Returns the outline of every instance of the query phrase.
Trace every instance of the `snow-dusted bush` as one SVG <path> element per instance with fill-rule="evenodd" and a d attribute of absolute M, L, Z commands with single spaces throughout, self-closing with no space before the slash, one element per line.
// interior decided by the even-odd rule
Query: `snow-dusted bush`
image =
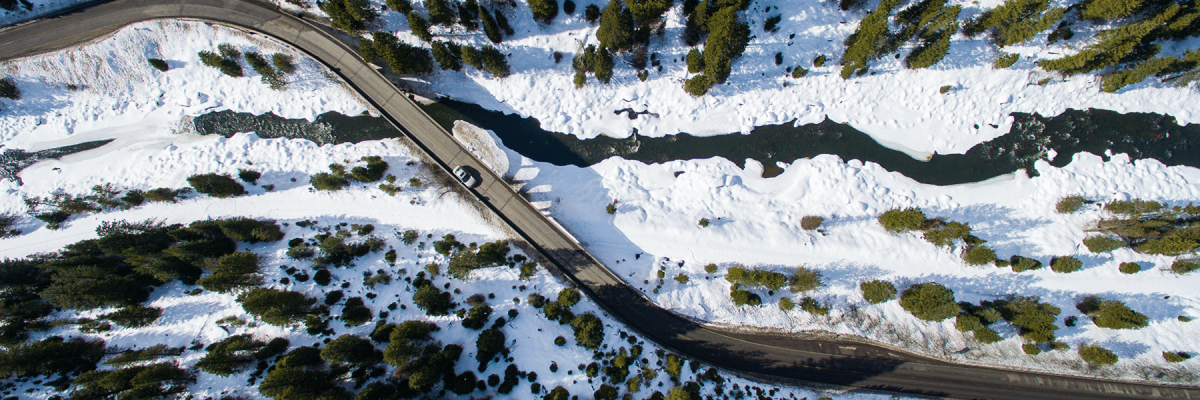
<path fill-rule="evenodd" d="M 897 294 L 897 290 L 893 284 L 889 282 L 876 280 L 860 283 L 860 289 L 865 300 L 873 304 L 877 304 L 885 302 L 895 298 Z"/>
<path fill-rule="evenodd" d="M 1059 328 L 1055 323 L 1061 310 L 1052 304 L 1040 302 L 1040 298 L 1023 296 L 994 302 L 1000 306 L 999 310 L 1006 320 L 1019 328 L 1019 334 L 1026 339 L 1036 343 L 1044 343 L 1053 342 L 1055 338 L 1055 331 Z"/>
<path fill-rule="evenodd" d="M 1068 214 L 1076 212 L 1083 204 L 1091 202 L 1081 196 L 1075 195 L 1067 196 L 1059 200 L 1056 204 L 1056 211 L 1061 214 Z"/>
<path fill-rule="evenodd" d="M 1158 202 L 1137 199 L 1133 200 L 1116 200 L 1106 204 L 1103 209 L 1114 214 L 1126 216 L 1138 216 L 1157 212 L 1162 209 L 1162 204 Z"/>
<path fill-rule="evenodd" d="M 795 308 L 795 303 L 789 297 L 785 297 L 780 299 L 779 308 L 783 311 L 790 311 Z"/>
<path fill-rule="evenodd" d="M 413 303 L 426 312 L 426 314 L 431 316 L 448 315 L 451 302 L 449 293 L 443 292 L 432 286 L 432 284 L 426 283 L 419 288 L 413 295 Z"/>
<path fill-rule="evenodd" d="M 1191 272 L 1195 270 L 1200 269 L 1200 260 L 1192 259 L 1177 259 L 1172 263 L 1171 270 L 1178 274 L 1185 274 Z"/>
<path fill-rule="evenodd" d="M 994 69 L 1002 69 L 1009 68 L 1019 60 L 1020 56 L 1019 54 L 1009 53 L 1002 53 L 998 55 L 993 64 Z"/>
<path fill-rule="evenodd" d="M 956 316 L 961 310 L 960 306 L 954 301 L 954 294 L 952 290 L 939 284 L 930 282 L 912 285 L 901 294 L 900 305 L 915 316 L 921 319 L 929 321 L 941 321 Z"/>
<path fill-rule="evenodd" d="M 799 304 L 802 309 L 807 312 L 818 315 L 828 315 L 829 311 L 829 308 L 820 304 L 818 301 L 809 297 L 804 297 Z"/>
<path fill-rule="evenodd" d="M 1164 352 L 1162 353 L 1165 360 L 1172 363 L 1176 363 L 1185 361 L 1191 358 L 1191 354 L 1182 351 L 1180 352 Z"/>
<path fill-rule="evenodd" d="M 955 240 L 960 240 L 970 235 L 971 230 L 970 226 L 964 223 L 956 222 L 951 222 L 939 225 L 925 231 L 923 236 L 925 240 L 935 245 L 945 247 L 949 247 L 953 245 Z"/>
<path fill-rule="evenodd" d="M 789 286 L 792 291 L 797 293 L 809 291 L 821 286 L 821 272 L 805 267 L 799 267 L 789 280 Z"/>
<path fill-rule="evenodd" d="M 1085 345 L 1078 348 L 1078 353 L 1084 361 L 1091 365 L 1102 366 L 1115 364 L 1119 359 L 1117 355 L 1109 350 L 1103 348 L 1096 345 Z"/>

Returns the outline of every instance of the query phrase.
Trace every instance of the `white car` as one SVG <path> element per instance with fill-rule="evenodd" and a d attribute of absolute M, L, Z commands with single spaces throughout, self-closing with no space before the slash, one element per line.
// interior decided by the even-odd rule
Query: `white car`
<path fill-rule="evenodd" d="M 480 182 L 476 177 L 470 167 L 458 166 L 453 169 L 454 175 L 465 185 L 469 188 L 474 188 L 478 186 Z"/>

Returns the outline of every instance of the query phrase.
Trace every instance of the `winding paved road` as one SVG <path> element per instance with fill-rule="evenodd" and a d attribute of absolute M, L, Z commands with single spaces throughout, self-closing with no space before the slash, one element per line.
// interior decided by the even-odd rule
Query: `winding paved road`
<path fill-rule="evenodd" d="M 203 20 L 263 33 L 295 46 L 331 68 L 394 125 L 402 130 L 446 171 L 457 165 L 469 165 L 482 174 L 482 184 L 475 190 L 476 196 L 554 263 L 570 279 L 587 292 L 612 315 L 651 340 L 686 356 L 754 377 L 795 383 L 814 382 L 896 393 L 937 397 L 1005 399 L 1150 398 L 1200 398 L 1200 389 L 1092 379 L 953 364 L 852 340 L 811 340 L 782 335 L 742 333 L 702 326 L 658 307 L 612 273 L 466 150 L 380 73 L 364 63 L 354 50 L 320 27 L 277 10 L 275 6 L 250 0 L 116 0 L 89 4 L 61 14 L 0 31 L 0 61 L 47 52 L 108 35 L 126 25 L 140 21 L 175 18 Z"/>

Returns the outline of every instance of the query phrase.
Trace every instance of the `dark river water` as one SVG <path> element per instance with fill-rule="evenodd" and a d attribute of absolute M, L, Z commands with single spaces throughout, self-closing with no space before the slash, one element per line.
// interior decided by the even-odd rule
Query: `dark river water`
<path fill-rule="evenodd" d="M 449 130 L 455 120 L 463 120 L 495 132 L 507 147 L 531 159 L 558 165 L 588 166 L 614 156 L 651 163 L 679 160 L 723 157 L 743 167 L 745 159 L 755 159 L 766 166 L 764 176 L 773 176 L 783 172 L 775 164 L 825 154 L 875 163 L 925 184 L 950 185 L 982 181 L 1024 168 L 1034 175 L 1033 165 L 1037 160 L 1046 158 L 1050 149 L 1058 153 L 1051 163 L 1062 168 L 1080 151 L 1103 156 L 1109 149 L 1113 154 L 1126 153 L 1134 159 L 1154 158 L 1168 165 L 1200 166 L 1200 126 L 1192 124 L 1181 126 L 1171 116 L 1148 113 L 1120 113 L 1103 110 L 1069 110 L 1058 116 L 1046 117 L 1035 114 L 1013 113 L 1015 121 L 1009 133 L 971 148 L 965 154 L 935 155 L 924 161 L 885 147 L 851 126 L 830 121 L 796 126 L 791 123 L 756 127 L 749 135 L 733 134 L 704 137 L 681 134 L 658 138 L 634 136 L 623 139 L 603 137 L 582 140 L 573 136 L 542 130 L 537 120 L 487 110 L 474 104 L 445 100 L 424 107 L 432 117 Z M 323 143 L 354 142 L 394 137 L 401 135 L 381 118 L 366 116 L 346 116 L 335 113 L 322 114 L 314 122 L 284 119 L 272 114 L 256 115 L 223 111 L 198 116 L 194 121 L 199 133 L 229 135 L 239 132 L 255 131 L 261 137 L 300 137 Z"/>

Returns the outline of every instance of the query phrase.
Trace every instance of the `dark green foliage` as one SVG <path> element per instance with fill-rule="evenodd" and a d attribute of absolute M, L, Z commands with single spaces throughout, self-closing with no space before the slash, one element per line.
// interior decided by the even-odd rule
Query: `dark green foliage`
<path fill-rule="evenodd" d="M 329 173 L 318 173 L 310 176 L 310 183 L 316 190 L 335 191 L 340 190 L 348 184 L 348 180 Z"/>
<path fill-rule="evenodd" d="M 312 306 L 316 303 L 316 299 L 310 298 L 301 293 L 289 291 L 264 288 L 256 288 L 238 296 L 238 300 L 245 311 L 260 318 L 265 323 L 278 326 L 287 326 L 303 320 L 305 316 L 312 312 Z"/>
<path fill-rule="evenodd" d="M 358 51 L 363 60 L 369 63 L 374 63 L 379 57 L 378 53 L 376 50 L 374 42 L 370 39 L 364 38 L 359 38 L 357 44 Z"/>
<path fill-rule="evenodd" d="M 321 268 L 317 270 L 314 274 L 313 278 L 313 282 L 321 286 L 326 286 L 330 284 L 332 279 L 332 276 L 329 270 Z"/>
<path fill-rule="evenodd" d="M 575 317 L 571 309 L 557 302 L 547 302 L 543 308 L 543 312 L 549 321 L 559 321 L 560 324 L 566 324 L 571 322 Z"/>
<path fill-rule="evenodd" d="M 256 184 L 257 180 L 263 175 L 260 172 L 251 170 L 243 169 L 239 169 L 238 176 L 242 181 L 252 184 Z"/>
<path fill-rule="evenodd" d="M 115 370 L 100 370 L 90 371 L 80 376 L 73 382 L 79 388 L 70 395 L 72 399 L 114 398 L 133 399 L 167 398 L 187 391 L 188 385 L 196 381 L 194 374 L 173 363 L 158 363 L 153 365 L 128 367 Z"/>
<path fill-rule="evenodd" d="M 1034 259 L 1016 255 L 1015 255 L 1010 258 L 1009 262 L 1013 271 L 1018 273 L 1023 271 L 1036 270 L 1042 268 L 1043 264 L 1041 262 Z"/>
<path fill-rule="evenodd" d="M 274 220 L 258 220 L 241 217 L 231 218 L 217 221 L 222 233 L 230 238 L 248 243 L 271 242 L 282 239 L 284 236 L 279 225 Z"/>
<path fill-rule="evenodd" d="M 466 317 L 462 321 L 462 325 L 468 329 L 479 330 L 483 328 L 487 323 L 493 311 L 491 307 L 486 304 L 478 304 L 469 310 Z"/>
<path fill-rule="evenodd" d="M 954 301 L 954 294 L 952 290 L 936 283 L 923 283 L 911 286 L 902 293 L 900 300 L 900 305 L 915 316 L 921 319 L 929 321 L 941 321 L 956 316 L 962 308 Z"/>
<path fill-rule="evenodd" d="M 177 198 L 191 191 L 191 188 L 183 188 L 174 190 L 167 188 L 157 188 L 145 192 L 143 195 L 146 200 L 154 202 L 175 202 Z"/>
<path fill-rule="evenodd" d="M 600 43 L 600 48 L 618 52 L 630 49 L 634 42 L 634 29 L 633 16 L 629 9 L 625 8 L 621 0 L 610 0 L 608 6 L 604 9 L 596 35 Z"/>
<path fill-rule="evenodd" d="M 261 81 L 276 90 L 282 90 L 287 83 L 283 78 L 283 74 L 278 71 L 260 54 L 256 52 L 248 52 L 244 54 L 247 62 L 261 77 Z M 252 183 L 251 181 L 246 181 Z"/>
<path fill-rule="evenodd" d="M 413 35 L 426 42 L 430 42 L 432 40 L 433 36 L 429 29 L 429 21 L 422 17 L 419 13 L 413 11 L 408 13 L 407 17 L 410 28 Z"/>
<path fill-rule="evenodd" d="M 895 298 L 898 291 L 892 283 L 878 280 L 874 280 L 860 283 L 860 289 L 863 295 L 864 299 L 873 304 L 877 304 L 885 302 Z"/>
<path fill-rule="evenodd" d="M 563 4 L 563 11 L 568 15 L 573 15 L 576 9 L 576 4 L 571 0 L 565 0 Z"/>
<path fill-rule="evenodd" d="M 853 34 L 849 36 L 845 42 L 846 48 L 842 58 L 843 69 L 841 75 L 843 79 L 848 79 L 853 75 L 868 68 L 867 62 L 877 58 L 889 34 L 888 29 L 888 18 L 894 8 L 900 3 L 896 0 L 883 0 L 878 7 L 861 21 Z"/>
<path fill-rule="evenodd" d="M 726 279 L 732 283 L 753 286 L 762 286 L 772 290 L 779 290 L 788 284 L 788 278 L 785 274 L 764 270 L 752 269 L 748 270 L 741 266 L 735 266 L 729 269 Z M 806 269 L 797 270 L 797 274 Z M 819 272 L 816 275 L 819 284 Z M 810 271 L 815 273 L 817 271 Z"/>
<path fill-rule="evenodd" d="M 1002 69 L 1009 68 L 1019 60 L 1020 56 L 1019 54 L 1005 53 L 1001 53 L 996 59 L 993 64 L 994 69 Z M 1074 208 L 1078 208 L 1077 204 Z"/>
<path fill-rule="evenodd" d="M 603 341 L 604 335 L 604 327 L 603 322 L 592 313 L 590 312 L 578 316 L 570 322 L 575 334 L 576 344 L 589 350 L 597 350 Z"/>
<path fill-rule="evenodd" d="M 1163 208 L 1161 203 L 1155 201 L 1135 200 L 1118 200 L 1105 204 L 1104 209 L 1114 214 L 1128 216 L 1139 216 L 1158 212 Z"/>
<path fill-rule="evenodd" d="M 773 33 L 778 30 L 777 24 L 782 21 L 782 15 L 776 15 L 767 18 L 764 23 L 764 31 Z"/>
<path fill-rule="evenodd" d="M 507 18 L 499 9 L 494 11 L 494 15 L 499 28 L 503 30 L 507 35 L 511 36 L 515 34 L 515 30 L 511 27 Z"/>
<path fill-rule="evenodd" d="M 376 11 L 370 8 L 370 4 L 365 0 L 326 0 L 318 3 L 319 8 L 330 16 L 332 27 L 346 32 L 352 35 L 356 36 L 365 29 L 367 24 L 373 21 L 377 16 Z"/>
<path fill-rule="evenodd" d="M 1087 345 L 1079 347 L 1078 352 L 1082 359 L 1089 364 L 1097 366 L 1105 366 L 1115 364 L 1119 359 L 1117 355 L 1110 351 L 1101 347 L 1094 345 Z"/>
<path fill-rule="evenodd" d="M 453 250 L 447 271 L 453 278 L 467 280 L 472 270 L 500 265 L 506 262 L 506 258 L 509 248 L 507 241 L 499 241 L 486 243 L 479 247 L 476 252 L 469 249 L 463 249 L 461 244 L 454 240 L 453 235 L 448 235 L 443 241 L 435 242 L 435 247 L 440 253 L 444 250 L 448 253 Z"/>
<path fill-rule="evenodd" d="M 1181 62 L 1177 57 L 1157 57 L 1137 64 L 1129 68 L 1120 70 L 1103 77 L 1101 84 L 1101 89 L 1105 92 L 1112 93 L 1126 86 L 1139 83 L 1152 75 L 1162 75 L 1166 73 L 1180 69 L 1190 69 L 1195 67 L 1195 63 L 1189 63 Z"/>
<path fill-rule="evenodd" d="M 1136 251 L 1147 254 L 1179 255 L 1193 250 L 1200 246 L 1200 242 L 1190 238 L 1178 237 L 1165 237 L 1167 238 L 1149 240 L 1135 247 Z"/>
<path fill-rule="evenodd" d="M 785 297 L 780 299 L 779 306 L 781 310 L 786 312 L 791 310 L 795 308 L 795 303 L 789 298 Z"/>
<path fill-rule="evenodd" d="M 709 35 L 706 41 L 704 54 L 705 60 L 705 74 L 715 83 L 724 83 L 729 75 L 731 62 L 740 56 L 749 43 L 750 31 L 748 25 L 738 21 L 737 8 L 727 7 L 718 11 L 709 18 L 707 24 Z"/>
<path fill-rule="evenodd" d="M 480 51 L 480 59 L 484 68 L 494 76 L 500 78 L 507 77 L 510 73 L 510 68 L 506 60 L 506 56 L 497 49 L 489 45 L 485 45 Z"/>
<path fill-rule="evenodd" d="M 1019 328 L 1019 334 L 1026 339 L 1036 343 L 1044 343 L 1053 342 L 1055 338 L 1055 331 L 1059 328 L 1055 324 L 1057 316 L 1061 313 L 1060 309 L 1048 303 L 1041 303 L 1037 297 L 1016 297 L 1009 300 L 995 302 L 1004 318 Z"/>
<path fill-rule="evenodd" d="M 568 308 L 572 307 L 576 304 L 581 300 L 581 293 L 577 289 L 573 288 L 566 288 L 559 292 L 557 298 L 557 302 Z"/>
<path fill-rule="evenodd" d="M 213 273 L 200 279 L 196 282 L 207 290 L 223 293 L 229 293 L 238 290 L 257 286 L 262 283 L 262 278 L 257 275 L 259 258 L 256 253 L 242 252 L 223 256 L 214 262 L 207 262 L 206 267 Z"/>
<path fill-rule="evenodd" d="M 1158 15 L 1141 21 L 1128 23 L 1100 33 L 1096 35 L 1099 41 L 1088 46 L 1075 54 L 1061 58 L 1039 61 L 1038 65 L 1048 71 L 1060 71 L 1069 75 L 1086 73 L 1136 59 L 1145 60 L 1158 51 L 1158 47 L 1148 44 L 1154 37 L 1153 33 L 1178 13 L 1180 6 L 1171 6 Z"/>
<path fill-rule="evenodd" d="M 735 305 L 740 306 L 746 305 L 755 306 L 761 305 L 761 298 L 756 294 L 740 288 L 740 284 L 735 283 L 731 286 L 730 293 L 731 298 Z"/>
<path fill-rule="evenodd" d="M 1027 343 L 1022 345 L 1023 351 L 1028 355 L 1037 355 L 1041 353 L 1041 349 L 1035 344 Z"/>
<path fill-rule="evenodd" d="M 907 208 L 905 209 L 892 209 L 885 212 L 878 218 L 881 225 L 889 231 L 899 233 L 923 228 L 926 222 L 926 216 L 919 208 Z"/>
<path fill-rule="evenodd" d="M 384 32 L 373 32 L 373 39 L 376 51 L 379 55 L 396 74 L 414 74 L 430 72 L 433 66 L 432 56 L 427 49 L 415 47 L 400 41 L 392 34 Z M 431 21 L 433 16 L 431 12 Z"/>
<path fill-rule="evenodd" d="M 479 6 L 478 11 L 480 15 L 485 34 L 492 43 L 501 43 L 503 40 L 503 36 L 501 30 L 492 14 L 487 12 L 487 10 L 481 6 Z M 437 56 L 436 51 L 435 53 L 435 59 Z M 551 2 L 555 0 L 547 0 Z M 502 15 L 497 12 L 497 15 Z"/>
<path fill-rule="evenodd" d="M 156 58 L 148 58 L 147 60 L 150 65 L 154 68 L 162 72 L 165 72 L 169 70 L 169 65 L 163 60 Z"/>
<path fill-rule="evenodd" d="M 207 51 L 200 51 L 198 55 L 202 63 L 210 67 L 216 68 L 224 74 L 231 77 L 239 77 L 243 76 L 243 71 L 241 66 L 236 59 L 228 56 L 223 56 Z"/>
<path fill-rule="evenodd" d="M 13 100 L 17 100 L 21 98 L 21 92 L 11 77 L 0 78 L 0 97 L 1 97 Z"/>
<path fill-rule="evenodd" d="M 1083 204 L 1089 203 L 1091 202 L 1081 196 L 1074 195 L 1061 198 L 1056 205 L 1056 211 L 1061 214 L 1069 214 L 1078 211 Z"/>
<path fill-rule="evenodd" d="M 498 329 L 490 329 L 482 331 L 476 342 L 476 359 L 480 364 L 478 370 L 482 372 L 486 369 L 487 364 L 497 355 L 507 351 L 505 347 L 506 337 L 504 333 Z"/>
<path fill-rule="evenodd" d="M 1107 252 L 1128 246 L 1127 243 L 1122 240 L 1105 236 L 1093 236 L 1083 240 L 1083 244 L 1087 247 L 1089 251 L 1094 253 Z"/>
<path fill-rule="evenodd" d="M 413 10 L 412 6 L 409 0 L 386 0 L 385 5 L 390 9 L 398 12 L 402 14 L 407 14 Z"/>
<path fill-rule="evenodd" d="M 533 293 L 528 296 L 527 301 L 532 307 L 537 308 L 541 308 L 545 305 L 546 301 L 545 302 L 545 297 L 537 293 Z"/>
<path fill-rule="evenodd" d="M 814 299 L 807 297 L 801 299 L 800 305 L 801 309 L 807 312 L 818 315 L 828 315 L 829 311 L 828 307 L 822 305 Z"/>
<path fill-rule="evenodd" d="M 262 395 L 279 400 L 290 399 L 309 400 L 349 400 L 352 396 L 336 384 L 340 373 L 330 372 L 319 356 L 320 351 L 311 347 L 300 347 L 281 358 L 273 370 L 269 371 L 260 384 L 258 388 Z"/>
<path fill-rule="evenodd" d="M 1068 273 L 1077 271 L 1082 268 L 1083 264 L 1081 261 L 1074 257 L 1068 256 L 1056 257 L 1051 261 L 1051 269 L 1056 272 L 1061 273 Z"/>
<path fill-rule="evenodd" d="M 445 0 L 427 0 L 424 3 L 430 18 L 431 22 L 438 25 L 449 26 L 453 25 L 456 18 L 454 11 L 450 8 L 449 3 Z"/>
<path fill-rule="evenodd" d="M 229 337 L 219 342 L 211 344 L 206 347 L 207 354 L 195 364 L 196 368 L 208 373 L 221 376 L 228 376 L 246 369 L 255 359 L 255 355 L 267 345 L 248 334 L 243 334 Z"/>
<path fill-rule="evenodd" d="M 550 24 L 554 18 L 558 15 L 559 9 L 557 0 L 529 0 L 528 3 L 533 13 L 534 19 L 546 24 Z"/>
<path fill-rule="evenodd" d="M 128 350 L 118 355 L 114 356 L 103 362 L 103 364 L 113 366 L 121 366 L 133 363 L 139 363 L 154 360 L 161 357 L 178 356 L 182 354 L 185 349 L 181 347 L 174 348 L 170 348 L 163 344 L 160 344 L 138 350 Z"/>
<path fill-rule="evenodd" d="M 426 312 L 427 315 L 435 316 L 442 315 L 448 315 L 450 306 L 450 294 L 439 290 L 431 285 L 421 286 L 414 294 L 413 297 L 413 303 Z"/>
<path fill-rule="evenodd" d="M 601 48 L 597 54 L 593 67 L 596 78 L 603 83 L 609 83 L 613 74 L 614 61 L 610 52 L 605 48 Z"/>
<path fill-rule="evenodd" d="M 1165 360 L 1172 363 L 1176 363 L 1185 361 L 1191 358 L 1191 354 L 1184 352 L 1162 352 L 1163 356 Z"/>
<path fill-rule="evenodd" d="M 1178 274 L 1186 274 L 1195 270 L 1200 269 L 1200 264 L 1197 260 L 1191 259 L 1178 259 L 1173 262 L 1171 267 L 1172 271 Z"/>
<path fill-rule="evenodd" d="M 937 246 L 949 247 L 953 246 L 955 240 L 960 240 L 971 234 L 971 229 L 967 224 L 956 222 L 948 222 L 929 229 L 924 232 L 924 239 Z"/>
<path fill-rule="evenodd" d="M 477 14 L 480 10 L 480 6 L 476 0 L 467 0 L 462 3 L 457 3 L 457 7 L 459 16 L 459 24 L 461 25 L 469 31 L 473 32 L 478 29 L 478 21 L 481 17 Z"/>
<path fill-rule="evenodd" d="M 630 10 L 632 15 L 636 20 L 644 23 L 660 19 L 670 8 L 673 4 L 673 0 L 628 0 L 626 3 Z"/>
<path fill-rule="evenodd" d="M 41 341 L 17 344 L 0 350 L 0 376 L 8 377 L 14 375 L 25 378 L 59 374 L 67 378 L 95 369 L 97 364 L 105 354 L 104 342 L 100 340 L 90 341 L 78 338 L 66 340 L 59 336 L 52 336 Z"/>
<path fill-rule="evenodd" d="M 799 267 L 789 280 L 789 286 L 792 291 L 798 293 L 813 290 L 822 285 L 820 272 L 806 267 Z"/>
<path fill-rule="evenodd" d="M 602 13 L 600 8 L 594 4 L 590 4 L 585 7 L 585 19 L 590 23 L 594 23 L 600 19 Z"/>
<path fill-rule="evenodd" d="M 1078 310 L 1091 318 L 1096 325 L 1104 328 L 1115 329 L 1139 329 L 1148 326 L 1148 317 L 1129 308 L 1122 302 L 1118 300 L 1109 300 L 1093 295 L 1085 298 L 1075 306 Z"/>
<path fill-rule="evenodd" d="M 149 282 L 142 278 L 131 274 L 129 268 L 121 268 L 114 266 L 78 265 L 55 268 L 50 285 L 40 292 L 40 296 L 51 304 L 64 308 L 84 310 L 102 307 L 127 305 L 140 303 L 148 299 L 149 293 L 145 288 Z"/>
<path fill-rule="evenodd" d="M 372 311 L 366 307 L 361 297 L 351 297 L 346 300 L 343 309 L 341 320 L 348 326 L 356 326 L 361 325 L 369 321 L 373 316 Z"/>
<path fill-rule="evenodd" d="M 351 365 L 356 366 L 373 365 L 382 361 L 382 353 L 377 351 L 371 341 L 354 335 L 347 334 L 343 334 L 327 344 L 324 348 L 320 350 L 320 358 L 328 363 L 338 365 Z"/>
<path fill-rule="evenodd" d="M 292 58 L 290 55 L 282 53 L 274 53 L 272 56 L 272 63 L 278 71 L 284 74 L 290 74 L 295 72 L 295 66 Z"/>
<path fill-rule="evenodd" d="M 189 185 L 193 187 L 197 192 L 219 198 L 227 198 L 246 194 L 244 187 L 227 174 L 218 174 L 211 173 L 205 174 L 193 175 L 187 178 Z"/>
<path fill-rule="evenodd" d="M 1038 33 L 1050 28 L 1059 22 L 1064 15 L 1066 10 L 1062 8 L 1049 9 L 1049 0 L 1013 0 L 1008 1 L 993 9 L 987 10 L 976 19 L 967 25 L 963 32 L 969 35 L 975 35 L 989 30 L 993 42 L 1000 46 L 1005 46 L 1025 42 Z"/>
<path fill-rule="evenodd" d="M 704 67 L 704 58 L 702 53 L 697 49 L 693 48 L 688 52 L 686 57 L 688 69 L 688 73 L 699 73 L 703 71 Z"/>
<path fill-rule="evenodd" d="M 467 45 L 463 45 L 459 47 L 461 57 L 464 63 L 478 69 L 483 69 L 483 64 L 479 50 Z"/>
<path fill-rule="evenodd" d="M 148 307 L 137 305 L 124 306 L 121 310 L 110 313 L 101 315 L 99 318 L 111 321 L 123 327 L 132 328 L 137 328 L 149 326 L 151 324 L 161 316 L 162 310 L 158 308 Z"/>
<path fill-rule="evenodd" d="M 384 161 L 378 156 L 368 156 L 361 159 L 368 164 L 364 167 L 352 167 L 350 176 L 354 179 L 361 182 L 373 182 L 381 180 L 389 167 L 388 163 Z"/>
<path fill-rule="evenodd" d="M 996 253 L 991 249 L 982 245 L 969 247 L 963 254 L 964 261 L 965 261 L 970 265 L 985 265 L 996 261 Z"/>
<path fill-rule="evenodd" d="M 1133 15 L 1147 9 L 1149 7 L 1164 3 L 1164 2 L 1149 0 L 1086 0 L 1081 3 L 1080 15 L 1084 19 L 1105 21 L 1123 18 Z"/>
<path fill-rule="evenodd" d="M 1141 267 L 1138 263 L 1132 262 L 1122 262 L 1119 267 L 1119 271 L 1125 274 L 1133 274 L 1141 271 Z"/>

